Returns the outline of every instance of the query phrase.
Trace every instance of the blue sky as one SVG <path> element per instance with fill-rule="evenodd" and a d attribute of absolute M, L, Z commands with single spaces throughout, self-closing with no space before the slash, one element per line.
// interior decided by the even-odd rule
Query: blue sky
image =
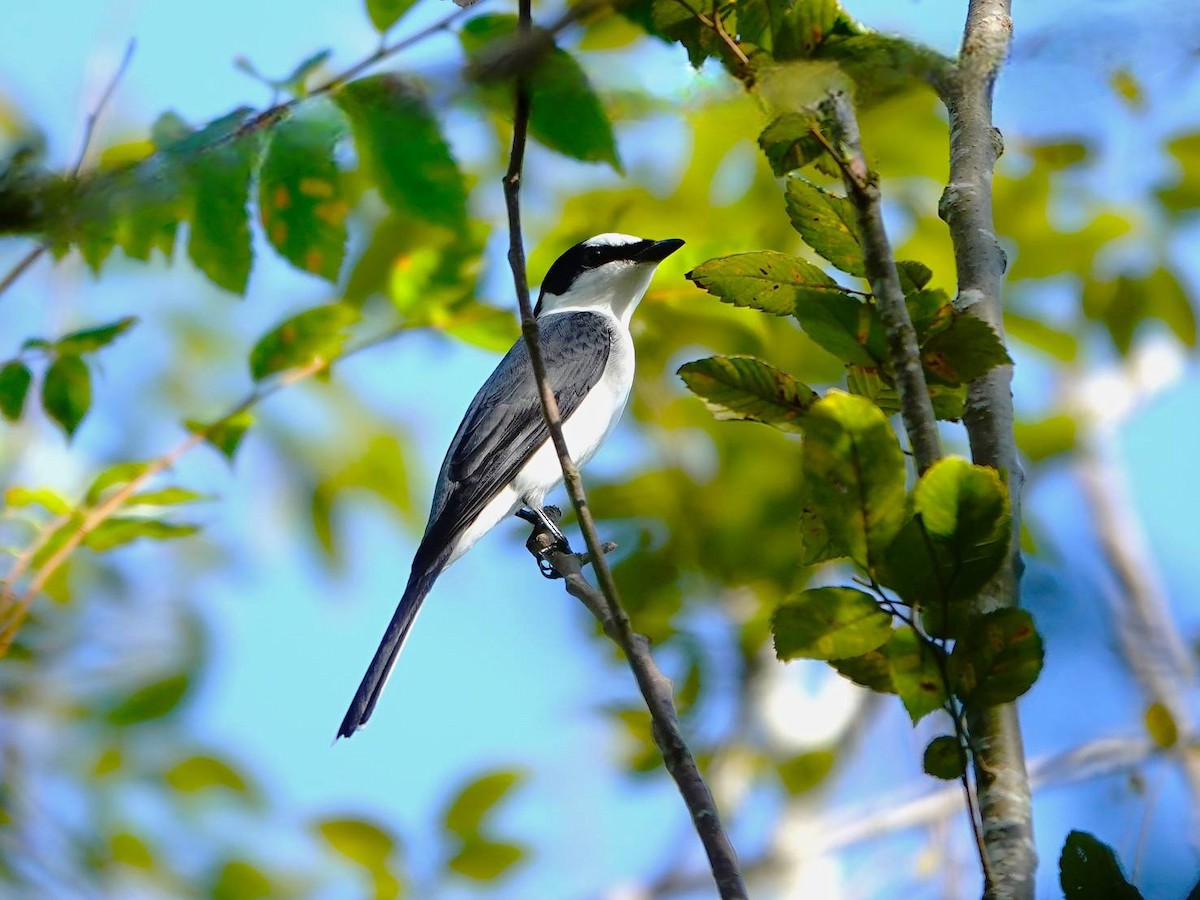
<path fill-rule="evenodd" d="M 250 438 L 232 474 L 213 454 L 194 454 L 178 470 L 182 483 L 208 486 L 223 498 L 205 511 L 210 541 L 233 552 L 234 564 L 189 586 L 201 595 L 216 654 L 190 721 L 198 738 L 232 748 L 276 795 L 286 813 L 367 811 L 395 824 L 411 842 L 408 855 L 418 873 L 429 874 L 434 847 L 428 825 L 462 777 L 498 765 L 521 765 L 531 780 L 501 817 L 502 829 L 536 846 L 536 860 L 501 891 L 506 896 L 583 896 L 664 863 L 663 849 L 688 838 L 686 817 L 665 775 L 631 785 L 618 771 L 613 735 L 579 698 L 632 700 L 632 682 L 582 637 L 582 611 L 537 576 L 513 527 L 501 528 L 441 578 L 369 729 L 332 749 L 329 741 L 395 602 L 416 536 L 379 507 L 357 503 L 346 513 L 347 565 L 333 574 L 317 561 L 305 518 L 280 478 L 270 445 Z M 74 157 L 84 118 L 132 35 L 139 44 L 100 139 L 136 132 L 167 107 L 200 122 L 242 103 L 264 104 L 266 91 L 233 69 L 231 59 L 245 53 L 265 73 L 283 73 L 314 50 L 329 45 L 337 68 L 370 52 L 377 38 L 354 0 L 296 2 L 282 19 L 275 4 L 217 1 L 206 3 L 49 1 L 0 6 L 0 33 L 11 36 L 0 59 L 0 94 L 46 132 L 51 160 L 64 165 Z M 1106 143 L 1101 169 L 1113 200 L 1125 201 L 1164 174 L 1165 162 L 1145 159 L 1145 148 L 1196 118 L 1197 80 L 1185 53 L 1157 45 L 1156 24 L 1129 2 L 1103 4 L 1105 17 L 1124 25 L 1125 47 L 1098 26 L 1095 4 L 1018 4 L 1020 41 L 997 97 L 997 120 L 1008 135 L 1099 134 Z M 45 262 L 4 299 L 3 356 L 26 335 L 138 312 L 148 321 L 105 358 L 103 386 L 115 398 L 170 366 L 154 314 L 210 302 L 247 343 L 282 316 L 328 297 L 322 286 L 273 262 L 256 267 L 248 299 L 238 302 L 205 287 L 184 262 L 173 272 L 115 269 L 97 284 L 72 264 L 51 274 Z M 1137 729 L 1141 703 L 1124 678 L 1113 675 L 1112 636 L 1088 614 L 1096 583 L 1077 490 L 1064 473 L 1041 482 L 1030 499 L 1050 519 L 1071 571 L 1033 563 L 1028 600 L 1047 618 L 1051 667 L 1024 709 L 1033 756 L 1106 732 Z M 1194 513 L 1200 501 L 1194 480 L 1181 480 L 1200 441 L 1200 396 L 1190 361 L 1179 380 L 1123 425 L 1116 447 L 1128 466 L 1133 495 L 1181 620 L 1196 628 Z M 427 498 L 440 457 L 467 400 L 496 362 L 488 353 L 414 335 L 338 370 L 421 447 L 410 473 Z M 1053 877 L 1058 844 L 1069 827 L 1092 827 L 1126 855 L 1144 800 L 1129 799 L 1115 781 L 1038 806 L 1043 881 Z M 848 4 L 860 20 L 954 50 L 965 4 L 877 1 Z M 111 431 L 95 416 L 70 452 L 53 441 L 26 474 L 69 487 L 129 436 Z M 870 738 L 891 762 L 838 793 L 845 800 L 917 775 L 920 741 L 906 730 L 899 710 L 889 710 Z M 1164 798 L 1150 820 L 1160 844 L 1145 870 L 1173 890 L 1197 864 L 1193 854 L 1167 842 L 1181 816 L 1179 804 Z M 1102 85 L 1108 69 L 1125 61 L 1136 67 L 1155 104 L 1136 119 Z M 161 572 L 157 546 L 131 548 L 128 563 L 148 601 L 171 602 L 177 589 Z M 635 438 L 625 432 L 600 453 L 592 470 L 622 472 Z M 286 395 L 271 401 L 269 412 L 289 421 L 307 421 L 304 400 Z M 695 90 L 686 64 L 659 62 L 667 89 Z M 173 441 L 170 423 L 149 420 L 139 439 L 149 451 Z M 1084 708 L 1062 700 L 1086 680 L 1098 705 Z M 415 375 L 438 368 L 446 374 L 434 388 L 411 389 Z M 453 40 L 447 36 L 410 60 L 428 66 Z M 826 680 L 798 669 L 790 678 L 816 693 Z M 1195 245 L 1175 251 L 1196 285 Z M 425 3 L 411 26 L 444 13 L 444 5 Z M 237 385 L 213 385 L 217 408 L 234 397 Z M 1042 387 L 1019 367 L 1018 396 Z M 24 249 L 0 244 L 0 271 Z M 1078 646 L 1078 625 L 1091 619 L 1088 648 Z M 1174 27 L 1195 36 L 1194 24 L 1181 14 Z M 1179 787 L 1169 773 L 1163 776 L 1167 798 Z M 1094 37 L 1072 43 L 1068 26 Z M 1123 812 L 1106 822 L 1110 804 Z"/>

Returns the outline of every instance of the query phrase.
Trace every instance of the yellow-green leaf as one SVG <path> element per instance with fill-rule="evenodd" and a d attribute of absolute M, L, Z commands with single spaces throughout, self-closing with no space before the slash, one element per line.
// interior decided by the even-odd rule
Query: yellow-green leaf
<path fill-rule="evenodd" d="M 259 174 L 259 211 L 264 233 L 273 246 L 293 265 L 331 281 L 336 281 L 345 251 L 346 235 L 345 219 L 351 207 L 334 155 L 335 146 L 347 132 L 346 122 L 334 106 L 318 101 L 312 101 L 273 128 Z"/>
<path fill-rule="evenodd" d="M 1154 702 L 1147 708 L 1144 717 L 1144 721 L 1147 731 L 1156 745 L 1163 750 L 1171 750 L 1178 742 L 1179 734 L 1177 725 L 1174 717 L 1168 708 L 1160 702 Z"/>
<path fill-rule="evenodd" d="M 805 438 L 802 454 L 806 482 L 814 512 L 822 517 L 833 544 L 863 568 L 873 569 L 904 523 L 906 509 L 906 471 L 903 453 L 887 418 L 875 405 L 864 399 L 833 390 L 812 406 L 805 419 Z"/>
<path fill-rule="evenodd" d="M 460 875 L 475 881 L 487 882 L 499 879 L 515 865 L 521 861 L 525 854 L 524 848 L 516 844 L 478 838 L 465 842 L 447 863 L 448 868 Z"/>
<path fill-rule="evenodd" d="M 882 609 L 875 598 L 858 589 L 843 587 L 821 587 L 806 590 L 779 606 L 772 615 L 771 624 L 776 654 L 781 661 L 799 658 L 830 660 L 856 656 L 876 649 L 886 643 L 891 635 L 892 617 Z"/>
<path fill-rule="evenodd" d="M 793 176 L 788 181 L 786 192 L 787 211 L 793 226 L 809 246 L 825 259 L 846 273 L 861 277 L 865 276 L 863 253 L 853 203 L 844 197 L 832 194 L 799 177 Z"/>
<path fill-rule="evenodd" d="M 754 308 L 774 315 L 786 316 L 795 313 L 800 305 L 808 302 L 814 294 L 843 291 L 835 281 L 816 266 L 793 256 L 772 251 L 760 251 L 732 255 L 709 260 L 688 273 L 686 277 L 709 293 L 734 306 Z"/>
<path fill-rule="evenodd" d="M 443 824 L 446 830 L 465 840 L 479 833 L 483 819 L 513 789 L 523 781 L 524 774 L 515 770 L 498 770 L 479 777 L 466 784 L 452 800 L 443 815 Z"/>
<path fill-rule="evenodd" d="M 886 653 L 893 685 L 914 724 L 931 712 L 941 708 L 947 701 L 945 682 L 937 658 L 944 653 L 939 647 L 923 640 L 910 626 L 902 626 L 894 631 L 886 648 Z"/>
<path fill-rule="evenodd" d="M 366 0 L 366 5 L 369 18 L 376 30 L 382 33 L 387 31 L 415 4 L 415 0 Z"/>
<path fill-rule="evenodd" d="M 256 382 L 273 374 L 321 360 L 331 361 L 339 356 L 347 334 L 347 328 L 360 317 L 357 310 L 345 304 L 332 303 L 311 308 L 289 318 L 262 337 L 251 350 L 249 360 L 251 375 Z"/>
<path fill-rule="evenodd" d="M 684 364 L 677 372 L 689 389 L 701 398 L 717 419 L 761 422 L 788 432 L 802 432 L 802 416 L 818 397 L 812 390 L 786 373 L 752 357 L 711 357 Z"/>

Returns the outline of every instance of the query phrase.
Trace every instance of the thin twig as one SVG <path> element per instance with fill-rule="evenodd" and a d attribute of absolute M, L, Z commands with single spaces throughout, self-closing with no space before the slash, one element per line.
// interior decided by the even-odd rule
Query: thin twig
<path fill-rule="evenodd" d="M 179 459 L 206 440 L 217 428 L 282 390 L 328 369 L 335 363 L 362 352 L 396 336 L 408 327 L 402 324 L 363 341 L 333 359 L 317 358 L 308 363 L 287 372 L 265 386 L 258 387 L 204 428 L 194 432 L 151 461 L 135 476 L 95 506 L 85 511 L 77 527 L 45 562 L 39 566 L 26 587 L 18 596 L 15 592 L 16 582 L 23 572 L 10 572 L 3 582 L 3 590 L 0 594 L 0 608 L 6 615 L 0 626 L 0 659 L 5 655 L 33 602 L 54 574 L 93 531 L 119 511 L 126 501 L 157 475 L 173 466 Z"/>
<path fill-rule="evenodd" d="M 854 206 L 864 253 L 864 268 L 885 327 L 890 361 L 895 374 L 903 420 L 920 474 L 941 458 L 940 436 L 925 377 L 916 333 L 911 321 L 882 216 L 878 179 L 869 169 L 862 149 L 858 125 L 850 99 L 844 92 L 834 92 L 822 105 L 834 129 L 834 147 L 819 130 L 812 130 L 842 171 L 847 193 Z"/>
<path fill-rule="evenodd" d="M 11 270 L 0 280 L 0 297 L 47 251 L 46 245 L 38 245 L 33 248 L 15 264 Z"/>
<path fill-rule="evenodd" d="M 957 65 L 938 86 L 949 116 L 950 176 L 938 212 L 947 223 L 954 250 L 958 284 L 955 306 L 979 316 L 1003 337 L 1001 286 L 1006 260 L 995 233 L 991 194 L 992 172 L 1002 147 L 999 133 L 992 125 L 992 88 L 1011 44 L 1011 0 L 971 0 Z M 1033 835 L 1031 796 L 1016 705 L 1011 703 L 970 712 L 969 727 L 978 749 L 975 755 L 976 786 L 987 847 L 995 878 L 985 886 L 985 898 L 1033 898 L 1037 858 Z M 1011 500 L 1013 532 L 1009 561 L 971 604 L 972 616 L 1019 605 L 1021 495 L 1024 477 L 1017 455 L 1013 424 L 1012 369 L 1007 365 L 996 367 L 968 386 L 964 419 L 974 462 L 997 469 L 1006 480 Z"/>
<path fill-rule="evenodd" d="M 693 15 L 704 26 L 710 28 L 735 57 L 738 61 L 741 69 L 740 77 L 744 79 L 749 75 L 751 68 L 749 59 L 736 40 L 726 30 L 714 2 L 713 16 L 709 17 L 694 7 L 686 0 L 676 0 L 676 2 Z"/>
<path fill-rule="evenodd" d="M 118 84 L 127 70 L 133 56 L 136 46 L 136 41 L 131 39 L 127 44 L 121 61 L 107 84 L 96 105 L 86 118 L 81 146 L 75 163 L 71 172 L 71 179 L 78 178 L 93 140 L 96 127 L 100 117 L 115 91 Z"/>
<path fill-rule="evenodd" d="M 127 45 L 121 61 L 111 77 L 97 103 L 86 118 L 83 136 L 76 160 L 72 167 L 70 176 L 73 180 L 78 179 L 92 142 L 99 119 L 128 68 L 134 52 L 136 43 L 133 39 Z M 46 244 L 40 244 L 26 253 L 0 281 L 0 297 L 48 250 Z"/>
<path fill-rule="evenodd" d="M 368 56 L 309 91 L 304 98 L 292 98 L 273 105 L 244 122 L 241 127 L 216 138 L 209 144 L 196 148 L 193 153 L 209 152 L 245 135 L 274 125 L 286 116 L 304 99 L 329 93 L 378 63 L 444 30 L 469 12 L 469 8 L 460 8 L 425 28 L 392 44 L 381 46 Z M 87 118 L 82 147 L 69 175 L 74 181 L 79 178 L 100 114 L 110 99 L 120 79 L 125 72 L 131 59 L 135 44 L 131 40 L 120 65 L 101 97 L 97 106 Z M 45 245 L 39 245 L 22 258 L 0 281 L 0 296 L 47 250 Z"/>
<path fill-rule="evenodd" d="M 563 436 L 561 414 L 542 359 L 537 325 L 530 300 L 520 217 L 520 190 L 531 102 L 527 73 L 518 71 L 516 82 L 513 137 L 508 168 L 503 180 L 510 235 L 508 256 L 521 314 L 522 328 L 548 429 L 562 468 L 565 484 L 574 507 L 601 589 L 603 604 L 589 607 L 599 617 L 605 628 L 625 654 L 650 712 L 654 735 L 669 773 L 674 778 L 707 854 L 721 898 L 745 898 L 747 894 L 734 850 L 722 825 L 715 802 L 682 735 L 673 699 L 671 683 L 656 666 L 645 638 L 635 633 L 623 608 L 595 526 L 577 467 L 571 458 Z M 595 602 L 594 591 L 579 574 L 567 574 L 568 590 L 577 597 Z M 519 0 L 518 35 L 529 36 L 532 27 L 530 0 Z"/>

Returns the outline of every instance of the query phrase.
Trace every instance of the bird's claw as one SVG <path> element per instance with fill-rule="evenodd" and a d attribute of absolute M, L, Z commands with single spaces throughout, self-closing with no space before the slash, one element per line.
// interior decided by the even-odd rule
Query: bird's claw
<path fill-rule="evenodd" d="M 563 577 L 557 570 L 547 557 L 549 553 L 553 551 L 558 553 L 569 554 L 573 552 L 565 536 L 561 536 L 553 543 L 538 552 L 537 560 L 540 572 L 547 579 L 559 579 Z"/>

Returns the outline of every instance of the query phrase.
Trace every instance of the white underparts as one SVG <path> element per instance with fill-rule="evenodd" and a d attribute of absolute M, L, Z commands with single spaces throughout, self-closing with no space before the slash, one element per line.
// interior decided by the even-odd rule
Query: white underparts
<path fill-rule="evenodd" d="M 634 369 L 634 354 L 631 336 L 622 323 L 612 330 L 614 337 L 605 369 L 597 383 L 563 424 L 563 432 L 571 458 L 580 468 L 589 461 L 620 418 L 627 402 L 632 385 Z M 511 485 L 504 488 L 489 502 L 456 542 L 447 565 L 459 558 L 484 535 L 523 505 L 540 509 L 547 493 L 562 483 L 561 467 L 553 444 L 547 439 L 518 472 Z M 590 309 L 594 313 L 612 316 L 606 310 Z"/>

